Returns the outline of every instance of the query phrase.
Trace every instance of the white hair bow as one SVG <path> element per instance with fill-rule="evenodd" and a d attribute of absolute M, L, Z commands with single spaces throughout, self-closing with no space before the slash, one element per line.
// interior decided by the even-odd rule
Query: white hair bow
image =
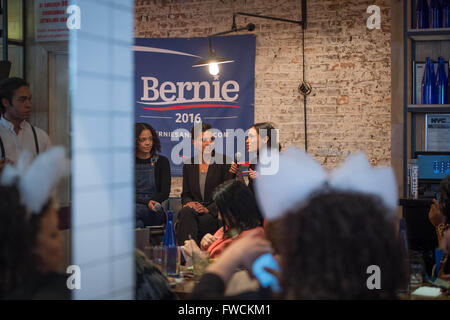
<path fill-rule="evenodd" d="M 25 149 L 19 158 L 16 166 L 10 165 L 6 165 L 0 178 L 0 185 L 9 186 L 16 184 L 20 194 L 22 204 L 26 206 L 29 210 L 35 214 L 39 213 L 50 198 L 51 193 L 62 177 L 68 174 L 69 170 L 69 164 L 65 157 L 65 152 L 64 147 L 54 147 L 45 152 L 39 154 L 34 161 L 31 152 Z"/>
<path fill-rule="evenodd" d="M 314 193 L 319 191 L 327 185 L 333 190 L 355 192 L 378 196 L 388 209 L 394 211 L 397 205 L 397 187 L 394 173 L 391 167 L 372 168 L 364 153 L 359 153 L 348 156 L 344 164 L 327 174 L 320 164 L 304 151 L 295 148 L 291 148 L 279 155 L 279 167 L 278 172 L 272 175 L 259 175 L 255 182 L 256 197 L 265 216 L 268 220 L 274 220 L 280 217 L 288 211 L 297 208 Z"/>

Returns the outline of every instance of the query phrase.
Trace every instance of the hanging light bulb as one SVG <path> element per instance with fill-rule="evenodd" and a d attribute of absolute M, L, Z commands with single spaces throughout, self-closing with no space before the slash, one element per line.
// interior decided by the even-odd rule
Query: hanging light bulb
<path fill-rule="evenodd" d="M 217 63 L 210 63 L 209 66 L 209 73 L 212 75 L 217 75 L 219 72 L 219 67 Z"/>

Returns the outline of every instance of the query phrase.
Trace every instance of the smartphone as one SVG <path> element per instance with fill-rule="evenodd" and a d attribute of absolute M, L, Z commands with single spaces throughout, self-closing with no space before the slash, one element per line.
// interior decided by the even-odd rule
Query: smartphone
<path fill-rule="evenodd" d="M 259 281 L 261 285 L 265 288 L 267 287 L 271 287 L 272 291 L 276 292 L 280 292 L 280 287 L 277 278 L 273 275 L 264 270 L 264 267 L 267 267 L 276 271 L 280 273 L 280 268 L 278 264 L 274 258 L 272 254 L 268 253 L 261 256 L 253 263 L 252 270 L 253 273 Z"/>

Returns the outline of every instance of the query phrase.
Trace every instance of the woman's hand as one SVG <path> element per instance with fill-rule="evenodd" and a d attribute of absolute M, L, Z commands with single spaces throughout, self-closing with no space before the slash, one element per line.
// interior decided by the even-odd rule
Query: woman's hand
<path fill-rule="evenodd" d="M 202 205 L 198 202 L 192 201 L 191 202 L 187 202 L 183 207 L 188 207 L 193 209 L 197 211 L 197 207 L 198 209 L 199 205 Z"/>
<path fill-rule="evenodd" d="M 206 207 L 201 204 L 199 204 L 199 205 L 196 210 L 197 210 L 197 212 L 206 214 L 210 212 L 209 211 Z"/>
<path fill-rule="evenodd" d="M 192 258 L 195 254 L 197 256 L 199 255 L 201 250 L 200 249 L 194 240 L 185 240 L 184 245 L 184 250 L 185 254 Z"/>
<path fill-rule="evenodd" d="M 201 203 L 197 202 L 188 202 L 182 207 L 188 207 L 194 210 L 198 213 L 209 213 L 209 210 L 204 206 Z"/>
<path fill-rule="evenodd" d="M 152 200 L 150 200 L 148 204 L 148 208 L 153 211 L 155 211 L 154 209 L 154 205 L 159 202 Z"/>
<path fill-rule="evenodd" d="M 226 284 L 234 273 L 237 268 L 241 267 L 250 270 L 254 261 L 263 254 L 271 251 L 271 247 L 269 241 L 261 237 L 261 234 L 257 231 L 253 231 L 244 237 L 232 242 L 230 246 L 226 248 L 216 261 L 213 264 L 209 265 L 206 271 L 209 272 L 214 273 L 221 277 Z"/>
<path fill-rule="evenodd" d="M 445 223 L 445 217 L 441 212 L 439 204 L 436 200 L 437 199 L 433 199 L 433 202 L 430 208 L 429 213 L 429 219 L 432 224 L 436 227 L 440 224 L 443 223 Z"/>
<path fill-rule="evenodd" d="M 233 161 L 230 167 L 229 172 L 233 174 L 236 174 L 238 167 L 238 165 L 234 162 Z"/>
<path fill-rule="evenodd" d="M 201 247 L 201 249 L 206 251 L 212 243 L 216 241 L 218 239 L 215 236 L 209 233 L 207 233 L 202 239 L 200 243 Z"/>
<path fill-rule="evenodd" d="M 252 180 L 257 178 L 258 176 L 258 175 L 257 171 L 250 168 L 249 169 L 249 178 L 252 179 Z"/>

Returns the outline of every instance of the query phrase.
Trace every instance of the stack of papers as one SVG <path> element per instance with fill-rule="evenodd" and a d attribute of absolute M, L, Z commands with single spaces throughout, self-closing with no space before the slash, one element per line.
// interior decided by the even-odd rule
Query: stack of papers
<path fill-rule="evenodd" d="M 440 288 L 430 287 L 420 287 L 413 292 L 412 291 L 412 295 L 428 297 L 432 297 L 433 298 L 437 297 L 441 295 L 441 290 Z"/>

